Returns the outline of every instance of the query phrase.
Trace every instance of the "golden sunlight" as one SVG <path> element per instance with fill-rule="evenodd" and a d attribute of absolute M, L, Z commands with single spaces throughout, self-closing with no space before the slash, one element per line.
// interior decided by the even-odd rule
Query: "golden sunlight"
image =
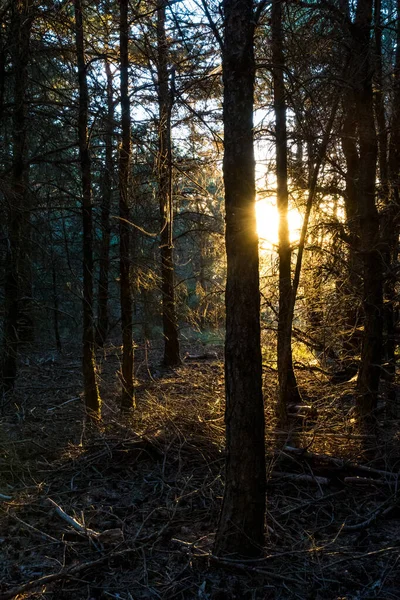
<path fill-rule="evenodd" d="M 260 246 L 261 250 L 267 251 L 278 245 L 279 214 L 273 198 L 270 197 L 256 202 L 256 208 L 257 230 L 260 240 Z M 303 220 L 301 215 L 297 209 L 290 209 L 288 215 L 290 240 L 292 244 L 299 239 Z"/>

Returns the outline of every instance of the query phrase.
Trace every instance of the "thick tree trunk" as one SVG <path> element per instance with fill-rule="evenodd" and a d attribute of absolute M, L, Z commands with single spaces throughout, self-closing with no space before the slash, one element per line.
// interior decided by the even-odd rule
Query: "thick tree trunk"
<path fill-rule="evenodd" d="M 32 1 L 15 0 L 12 9 L 12 59 L 14 74 L 14 103 L 12 139 L 12 161 L 11 192 L 7 204 L 8 242 L 5 269 L 4 298 L 4 332 L 2 366 L 3 391 L 9 391 L 14 387 L 17 371 L 17 363 L 19 339 L 19 332 L 18 321 L 22 304 L 21 261 L 23 257 L 22 245 L 23 221 L 26 217 L 23 211 L 26 207 L 27 189 L 27 163 L 26 159 L 27 143 L 26 87 L 28 72 L 30 36 L 33 17 L 32 6 Z"/>
<path fill-rule="evenodd" d="M 374 104 L 377 127 L 379 179 L 379 195 L 384 207 L 381 216 L 381 229 L 383 272 L 384 277 L 383 284 L 384 301 L 383 312 L 383 359 L 384 363 L 382 373 L 389 382 L 393 384 L 395 373 L 395 347 L 393 343 L 395 335 L 394 328 L 394 317 L 395 283 L 396 279 L 393 268 L 393 251 L 397 245 L 396 238 L 396 206 L 390 202 L 389 194 L 388 167 L 388 128 L 386 116 L 383 76 L 382 17 L 382 0 L 374 0 L 375 75 L 374 80 Z M 394 396 L 394 389 L 392 385 L 390 391 L 390 396 Z"/>
<path fill-rule="evenodd" d="M 75 28 L 79 89 L 79 107 L 78 126 L 79 148 L 82 188 L 83 264 L 83 380 L 86 410 L 89 417 L 94 419 L 101 418 L 101 404 L 96 377 L 94 328 L 93 317 L 93 236 L 92 213 L 91 164 L 88 131 L 88 113 L 89 101 L 87 81 L 87 74 L 85 61 L 82 4 L 82 0 L 75 0 Z"/>
<path fill-rule="evenodd" d="M 361 363 L 357 384 L 358 389 L 357 408 L 361 415 L 368 416 L 376 407 L 381 368 L 383 309 L 383 269 L 379 230 L 379 220 L 375 201 L 376 185 L 377 139 L 374 118 L 372 75 L 371 29 L 373 0 L 358 0 L 356 15 L 353 31 L 354 92 L 358 133 L 360 166 L 358 183 L 360 228 L 360 246 L 363 268 L 363 280 L 364 333 L 361 356 Z"/>
<path fill-rule="evenodd" d="M 157 61 L 158 81 L 159 127 L 158 138 L 159 142 L 158 163 L 158 171 L 159 201 L 161 221 L 161 238 L 160 243 L 163 316 L 164 352 L 164 365 L 169 366 L 175 366 L 181 363 L 180 356 L 175 301 L 173 246 L 173 214 L 172 183 L 172 156 L 171 133 L 171 114 L 173 102 L 173 81 L 170 90 L 168 80 L 168 45 L 166 37 L 165 22 L 166 18 L 165 9 L 167 3 L 163 0 L 157 10 Z"/>
<path fill-rule="evenodd" d="M 394 381 L 396 362 L 395 352 L 397 343 L 396 327 L 398 315 L 396 309 L 397 298 L 396 289 L 396 273 L 399 249 L 400 201 L 400 0 L 397 0 L 397 31 L 395 65 L 393 76 L 393 95 L 390 125 L 390 134 L 388 146 L 388 167 L 387 204 L 382 221 L 382 239 L 384 243 L 384 252 L 383 257 L 386 277 L 384 286 L 385 310 L 384 314 L 386 335 L 385 344 L 385 356 L 386 362 L 385 369 L 389 376 L 390 381 Z M 395 390 L 391 389 L 391 397 L 395 395 Z"/>
<path fill-rule="evenodd" d="M 119 227 L 120 237 L 120 294 L 122 337 L 122 366 L 121 373 L 122 389 L 121 406 L 122 410 L 128 410 L 134 407 L 135 401 L 134 397 L 133 364 L 134 359 L 133 344 L 132 306 L 130 272 L 130 245 L 131 241 L 130 228 L 130 211 L 129 207 L 130 193 L 129 181 L 130 177 L 131 149 L 131 124 L 128 75 L 129 58 L 128 53 L 129 26 L 128 21 L 128 0 L 120 0 L 120 84 L 121 106 L 121 129 L 122 135 L 119 160 L 119 209 L 120 223 Z"/>
<path fill-rule="evenodd" d="M 284 76 L 284 65 L 282 18 L 282 0 L 273 0 L 271 18 L 271 28 L 274 96 L 276 148 L 277 203 L 279 214 L 279 303 L 277 355 L 279 388 L 278 414 L 281 422 L 285 422 L 287 418 L 287 407 L 291 404 L 298 404 L 301 400 L 293 368 L 292 351 L 292 327 L 287 325 L 290 317 L 290 301 L 292 293 L 291 272 L 291 249 L 288 220 L 288 179 L 286 106 Z"/>
<path fill-rule="evenodd" d="M 114 170 L 113 149 L 114 113 L 113 80 L 109 61 L 105 60 L 105 68 L 107 80 L 107 116 L 105 126 L 105 165 L 102 186 L 101 227 L 102 235 L 100 253 L 98 291 L 98 318 L 96 332 L 96 341 L 99 346 L 103 346 L 107 337 L 109 326 L 108 299 L 109 298 L 110 238 L 111 233 L 110 218 L 110 213 L 113 189 Z"/>
<path fill-rule="evenodd" d="M 225 192 L 227 271 L 226 300 L 225 382 L 226 388 L 226 438 L 227 452 L 224 497 L 214 550 L 217 555 L 240 555 L 248 557 L 260 556 L 263 551 L 266 483 L 264 438 L 264 415 L 262 389 L 262 369 L 260 339 L 260 305 L 258 241 L 255 216 L 255 167 L 253 143 L 253 103 L 255 68 L 253 45 L 254 39 L 253 0 L 224 0 L 225 30 L 223 54 L 224 108 L 224 160 L 223 165 Z"/>

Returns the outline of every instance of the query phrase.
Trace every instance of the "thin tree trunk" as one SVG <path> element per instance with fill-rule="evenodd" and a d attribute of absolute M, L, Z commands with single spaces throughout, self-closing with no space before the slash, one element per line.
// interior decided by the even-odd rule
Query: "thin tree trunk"
<path fill-rule="evenodd" d="M 378 147 L 378 157 L 380 188 L 380 195 L 385 200 L 388 194 L 388 136 L 385 111 L 385 100 L 383 88 L 383 67 L 382 44 L 382 0 L 374 0 L 374 12 L 375 54 L 375 76 L 374 81 L 375 85 L 374 98 L 374 104 L 378 133 L 377 137 Z"/>
<path fill-rule="evenodd" d="M 54 257 L 53 253 L 51 258 L 52 262 L 52 281 L 53 303 L 53 318 L 54 332 L 57 352 L 62 353 L 62 347 L 60 334 L 59 327 L 59 300 L 57 286 L 57 278 Z"/>
<path fill-rule="evenodd" d="M 225 191 L 227 270 L 226 303 L 225 377 L 226 395 L 226 446 L 227 450 L 224 499 L 214 549 L 217 555 L 240 555 L 248 557 L 260 556 L 263 552 L 266 480 L 264 434 L 264 416 L 262 386 L 262 368 L 260 338 L 260 307 L 258 237 L 256 231 L 255 204 L 255 166 L 253 142 L 253 103 L 255 71 L 254 50 L 254 21 L 252 0 L 224 0 L 225 30 L 223 52 L 224 114 L 224 156 L 223 167 Z"/>
<path fill-rule="evenodd" d="M 32 196 L 30 192 L 29 179 L 29 167 L 25 169 L 25 188 L 23 212 L 21 216 L 21 242 L 19 274 L 21 285 L 21 295 L 19 304 L 18 327 L 18 335 L 20 344 L 33 343 L 35 336 L 34 308 L 33 295 L 33 273 L 32 264 L 33 260 L 32 229 L 31 221 L 32 201 Z"/>
<path fill-rule="evenodd" d="M 128 53 L 129 26 L 128 21 L 128 0 L 120 0 L 120 84 L 121 106 L 121 127 L 122 135 L 119 162 L 119 210 L 120 222 L 119 226 L 120 238 L 120 294 L 123 355 L 121 374 L 122 387 L 121 406 L 122 410 L 128 410 L 134 407 L 135 402 L 134 395 L 133 366 L 134 357 L 133 350 L 133 343 L 132 306 L 130 272 L 130 247 L 131 239 L 129 222 L 130 218 L 129 202 L 130 198 L 130 188 L 129 184 L 131 156 L 131 124 L 128 75 L 129 58 Z"/>
<path fill-rule="evenodd" d="M 205 331 L 207 324 L 207 315 L 209 303 L 208 300 L 206 277 L 206 260 L 205 256 L 206 248 L 204 233 L 200 233 L 199 246 L 199 279 L 198 279 L 201 289 L 201 296 L 199 310 L 199 323 L 201 331 Z M 198 208 L 198 212 L 200 212 L 199 207 Z"/>
<path fill-rule="evenodd" d="M 287 327 L 290 311 L 290 300 L 292 292 L 291 273 L 291 249 L 288 220 L 288 178 L 287 145 L 286 106 L 285 94 L 284 71 L 285 62 L 283 50 L 282 9 L 282 0 L 273 0 L 271 18 L 271 30 L 273 71 L 274 104 L 275 114 L 277 198 L 277 205 L 279 213 L 279 302 L 277 355 L 279 387 L 278 414 L 281 422 L 284 423 L 287 419 L 287 407 L 291 404 L 298 404 L 301 400 L 293 368 L 291 335 L 293 328 Z"/>
<path fill-rule="evenodd" d="M 359 168 L 359 160 L 356 135 L 357 131 L 356 126 L 354 103 L 351 96 L 347 95 L 345 104 L 346 112 L 341 132 L 341 144 L 346 163 L 346 173 L 345 177 L 346 187 L 344 199 L 345 203 L 346 222 L 349 233 L 349 240 L 347 267 L 345 275 L 345 283 L 342 289 L 344 296 L 343 302 L 344 306 L 343 361 L 345 365 L 354 361 L 354 357 L 360 355 L 361 345 L 361 336 L 360 327 L 362 323 L 361 307 L 362 269 L 362 264 L 360 256 L 360 224 L 358 210 L 358 192 L 357 187 Z"/>
<path fill-rule="evenodd" d="M 173 103 L 173 80 L 169 90 L 168 75 L 168 46 L 165 27 L 166 15 L 166 0 L 161 0 L 157 10 L 157 55 L 159 118 L 159 128 L 158 137 L 159 141 L 158 168 L 159 201 L 161 221 L 161 238 L 160 242 L 163 315 L 164 361 L 165 366 L 175 366 L 180 364 L 180 355 L 175 300 L 173 242 L 172 154 L 171 135 L 171 115 Z"/>
<path fill-rule="evenodd" d="M 12 160 L 11 193 L 7 203 L 8 243 L 6 259 L 4 292 L 5 300 L 2 367 L 3 391 L 10 391 L 14 386 L 17 374 L 17 363 L 19 339 L 18 332 L 18 319 L 20 315 L 22 287 L 20 271 L 22 252 L 21 246 L 22 242 L 23 222 L 27 191 L 27 163 L 26 159 L 27 143 L 26 91 L 29 57 L 30 36 L 33 17 L 32 0 L 15 0 L 12 9 L 12 59 L 14 74 L 14 103 L 12 141 Z"/>
<path fill-rule="evenodd" d="M 108 303 L 109 299 L 110 237 L 111 233 L 110 218 L 110 212 L 112 199 L 114 172 L 113 149 L 114 113 L 113 79 L 109 62 L 106 58 L 105 63 L 105 68 L 107 80 L 107 115 L 105 129 L 105 165 L 102 186 L 101 227 L 102 234 L 99 267 L 98 296 L 98 318 L 96 330 L 96 341 L 99 346 L 103 346 L 107 337 L 109 326 L 109 320 Z"/>
<path fill-rule="evenodd" d="M 56 346 L 57 352 L 62 353 L 62 345 L 59 324 L 59 297 L 57 281 L 56 253 L 54 243 L 51 223 L 50 218 L 50 213 L 48 213 L 49 217 L 49 221 L 48 225 L 49 229 L 50 257 L 51 262 L 52 284 L 53 313 L 54 338 Z M 50 195 L 48 192 L 47 199 L 47 206 L 50 206 Z"/>
<path fill-rule="evenodd" d="M 79 89 L 79 105 L 78 128 L 79 148 L 82 188 L 82 215 L 83 239 L 83 380 L 86 410 L 89 418 L 98 419 L 101 415 L 101 402 L 97 385 L 95 359 L 95 348 L 93 314 L 93 236 L 92 213 L 91 164 L 88 131 L 88 113 L 89 101 L 87 81 L 87 71 L 85 61 L 82 4 L 82 0 L 75 0 L 75 28 Z"/>
<path fill-rule="evenodd" d="M 317 185 L 319 174 L 325 158 L 333 126 L 336 116 L 340 99 L 340 93 L 339 91 L 333 101 L 331 111 L 321 143 L 315 157 L 315 164 L 310 175 L 309 188 L 308 196 L 303 221 L 298 248 L 289 307 L 288 316 L 286 323 L 286 327 L 292 331 L 293 327 L 294 312 L 300 280 L 304 250 L 307 237 L 309 221 L 315 198 L 317 189 Z"/>

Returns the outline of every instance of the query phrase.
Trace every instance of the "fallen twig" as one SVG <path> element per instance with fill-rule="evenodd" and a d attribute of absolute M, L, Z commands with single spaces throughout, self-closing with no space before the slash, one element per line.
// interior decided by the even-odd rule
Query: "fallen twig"
<path fill-rule="evenodd" d="M 344 481 L 345 484 L 368 485 L 367 486 L 375 485 L 382 486 L 389 485 L 390 482 L 386 481 L 388 480 L 370 478 L 357 476 L 353 476 L 351 477 L 345 477 L 343 481 Z"/>
<path fill-rule="evenodd" d="M 96 540 L 102 544 L 113 544 L 122 542 L 124 538 L 122 530 L 118 528 L 112 529 L 108 529 L 102 532 L 97 532 L 80 524 L 78 521 L 69 515 L 55 502 L 48 497 L 48 501 L 54 506 L 57 514 L 77 531 L 86 536 L 92 541 Z"/>
<path fill-rule="evenodd" d="M 342 528 L 343 531 L 358 531 L 363 529 L 367 527 L 372 523 L 380 516 L 384 516 L 390 512 L 396 505 L 396 502 L 387 507 L 388 501 L 386 501 L 379 507 L 374 511 L 371 514 L 368 518 L 361 522 L 356 524 L 351 525 L 345 524 Z"/>
<path fill-rule="evenodd" d="M 285 516 L 296 511 L 301 510 L 321 501 L 325 501 L 330 499 L 336 496 L 341 495 L 345 493 L 344 489 L 337 491 L 330 494 L 324 495 L 310 501 L 302 503 L 286 511 L 285 511 L 279 515 L 280 517 Z"/>
<path fill-rule="evenodd" d="M 292 481 L 310 483 L 315 483 L 319 485 L 329 485 L 329 479 L 324 477 L 312 475 L 304 474 L 287 473 L 283 472 L 277 472 L 275 471 L 271 473 L 271 478 L 277 478 L 284 479 Z"/>
<path fill-rule="evenodd" d="M 394 479 L 399 479 L 399 473 L 395 473 L 378 469 L 344 460 L 339 458 L 328 455 L 314 453 L 304 449 L 289 446 L 285 446 L 281 452 L 295 455 L 301 458 L 313 459 L 323 461 L 331 464 L 341 469 L 346 468 Z"/>
<path fill-rule="evenodd" d="M 200 354 L 194 354 L 192 355 L 188 353 L 184 356 L 184 361 L 208 360 L 212 359 L 213 360 L 217 360 L 218 356 L 216 352 L 212 351 L 208 352 L 207 352 Z"/>
<path fill-rule="evenodd" d="M 52 407 L 47 409 L 47 412 L 51 412 L 52 411 L 57 410 L 62 407 L 72 402 L 76 401 L 81 400 L 81 397 L 77 396 L 79 397 L 75 397 L 64 402 L 59 405 Z"/>
<path fill-rule="evenodd" d="M 29 530 L 39 535 L 45 539 L 47 539 L 54 543 L 61 544 L 63 546 L 64 542 L 38 529 L 32 525 L 28 523 L 27 523 L 14 514 L 10 512 L 9 511 L 8 515 L 15 520 L 20 523 Z"/>
<path fill-rule="evenodd" d="M 274 571 L 252 566 L 236 560 L 232 559 L 217 557 L 213 555 L 210 555 L 210 560 L 224 566 L 234 567 L 235 568 L 246 572 L 250 572 L 264 575 L 270 578 L 275 579 L 286 582 L 290 582 L 298 585 L 303 583 L 303 581 L 283 574 L 279 574 Z M 1 596 L 0 600 L 2 600 Z"/>
<path fill-rule="evenodd" d="M 118 552 L 114 552 L 93 561 L 89 561 L 63 569 L 57 573 L 50 574 L 28 582 L 0 594 L 0 600 L 9 600 L 32 589 L 45 585 L 54 581 L 64 579 L 77 574 L 85 570 L 101 564 L 111 558 L 115 558 L 136 551 L 136 549 L 129 548 Z"/>
<path fill-rule="evenodd" d="M 69 515 L 55 502 L 50 498 L 47 499 L 54 507 L 57 514 L 78 532 L 87 536 L 97 538 L 100 534 L 97 532 L 80 524 L 78 521 Z"/>

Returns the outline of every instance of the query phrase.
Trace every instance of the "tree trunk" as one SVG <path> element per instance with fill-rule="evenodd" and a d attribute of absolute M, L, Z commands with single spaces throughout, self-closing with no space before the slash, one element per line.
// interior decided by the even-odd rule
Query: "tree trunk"
<path fill-rule="evenodd" d="M 131 149 L 131 124 L 128 75 L 129 58 L 128 53 L 129 26 L 128 21 L 128 0 L 120 0 L 120 85 L 121 107 L 121 130 L 122 134 L 119 161 L 119 213 L 120 219 L 119 223 L 120 243 L 120 292 L 122 339 L 122 362 L 121 377 L 122 385 L 121 408 L 125 411 L 134 407 L 135 401 L 134 396 L 133 363 L 134 359 L 133 346 L 132 304 L 130 274 L 130 245 L 131 241 L 130 228 L 130 211 L 129 207 L 130 193 L 129 181 L 130 177 Z"/>
<path fill-rule="evenodd" d="M 180 356 L 175 301 L 173 248 L 173 215 L 172 186 L 172 157 L 171 134 L 171 114 L 173 103 L 173 80 L 169 90 L 168 75 L 168 45 L 166 37 L 165 22 L 166 18 L 165 9 L 167 3 L 163 0 L 157 10 L 157 55 L 159 118 L 159 127 L 158 138 L 159 142 L 158 163 L 158 173 L 159 201 L 161 221 L 161 238 L 160 242 L 162 291 L 164 350 L 164 365 L 169 366 L 175 366 L 180 364 Z"/>
<path fill-rule="evenodd" d="M 85 62 L 82 4 L 82 0 L 75 0 L 75 28 L 79 89 L 79 109 L 78 126 L 79 148 L 82 188 L 83 262 L 83 380 L 86 410 L 89 418 L 98 419 L 101 415 L 101 402 L 98 390 L 96 376 L 94 328 L 93 317 L 93 240 L 92 209 L 91 164 L 89 147 L 88 126 L 88 113 L 89 101 L 87 81 L 87 70 Z"/>
<path fill-rule="evenodd" d="M 11 191 L 7 204 L 8 242 L 5 269 L 4 298 L 4 332 L 2 366 L 2 383 L 4 391 L 10 391 L 14 386 L 17 374 L 17 363 L 19 339 L 18 330 L 18 321 L 22 304 L 21 260 L 23 256 L 22 246 L 23 221 L 25 217 L 26 200 L 28 192 L 27 187 L 27 133 L 26 90 L 28 75 L 30 36 L 33 17 L 32 0 L 15 0 L 12 9 L 12 47 L 11 51 L 14 75 L 14 108 L 12 124 L 12 160 Z"/>
<path fill-rule="evenodd" d="M 382 43 L 382 0 L 374 0 L 374 16 L 375 50 L 374 105 L 378 132 L 377 136 L 378 150 L 379 179 L 380 181 L 380 195 L 385 202 L 388 192 L 388 137 L 385 110 L 385 102 L 383 86 L 383 66 Z"/>
<path fill-rule="evenodd" d="M 346 112 L 341 132 L 341 144 L 346 163 L 346 171 L 345 180 L 346 186 L 344 199 L 345 205 L 346 222 L 349 234 L 348 258 L 344 284 L 342 288 L 344 310 L 343 357 L 344 368 L 354 361 L 354 357 L 360 355 L 361 345 L 361 333 L 360 328 L 362 324 L 361 296 L 362 280 L 362 263 L 360 255 L 360 225 L 358 209 L 358 192 L 359 158 L 357 146 L 357 130 L 356 125 L 354 103 L 350 93 L 345 100 Z"/>
<path fill-rule="evenodd" d="M 101 228 L 102 234 L 99 267 L 98 298 L 98 318 L 96 332 L 96 341 L 99 346 L 103 346 L 107 337 L 109 326 L 108 299 L 109 294 L 110 240 L 111 229 L 110 224 L 110 213 L 113 189 L 113 176 L 114 172 L 113 149 L 114 113 L 113 80 L 110 65 L 107 59 L 105 61 L 105 68 L 107 80 L 107 115 L 105 127 L 105 165 L 102 186 Z"/>
<path fill-rule="evenodd" d="M 288 321 L 290 314 L 290 300 L 292 292 L 291 273 L 291 249 L 288 220 L 288 178 L 286 106 L 284 76 L 284 65 L 282 18 L 282 0 L 273 0 L 272 5 L 271 21 L 274 103 L 275 115 L 277 198 L 277 203 L 279 214 L 279 302 L 277 355 L 279 387 L 278 413 L 280 421 L 284 423 L 287 419 L 287 407 L 291 404 L 298 404 L 301 400 L 293 368 L 292 351 L 292 326 L 288 327 Z"/>
<path fill-rule="evenodd" d="M 225 190 L 227 267 L 225 364 L 226 410 L 225 414 L 227 450 L 224 497 L 214 549 L 217 555 L 256 557 L 263 553 L 266 481 L 264 435 L 264 416 L 262 386 L 262 368 L 260 338 L 260 306 L 258 240 L 255 215 L 255 166 L 253 142 L 253 101 L 255 72 L 254 49 L 254 21 L 252 0 L 224 0 L 225 30 L 223 54 L 224 110 L 224 154 L 223 169 Z"/>
<path fill-rule="evenodd" d="M 386 335 L 385 344 L 385 356 L 386 362 L 385 369 L 389 376 L 389 380 L 393 382 L 396 368 L 396 361 L 395 352 L 397 343 L 396 328 L 397 321 L 396 306 L 397 301 L 396 284 L 397 279 L 396 274 L 399 249 L 400 192 L 400 0 L 397 0 L 397 31 L 395 64 L 393 76 L 393 96 L 390 125 L 390 136 L 388 146 L 388 196 L 382 226 L 382 239 L 385 243 L 383 257 L 386 277 L 384 286 L 385 308 L 384 314 Z M 390 391 L 391 396 L 396 395 L 393 387 Z"/>
<path fill-rule="evenodd" d="M 57 279 L 54 253 L 52 253 L 51 262 L 52 260 L 52 281 L 53 303 L 53 317 L 54 333 L 57 352 L 62 353 L 62 346 L 59 328 L 59 301 L 57 285 Z"/>
<path fill-rule="evenodd" d="M 360 227 L 360 246 L 363 268 L 363 288 L 364 332 L 361 356 L 361 363 L 357 384 L 358 391 L 357 408 L 361 415 L 367 416 L 376 408 L 381 366 L 382 341 L 383 287 L 383 269 L 379 230 L 379 221 L 375 200 L 376 184 L 377 138 L 374 119 L 372 76 L 372 57 L 370 33 L 372 18 L 372 0 L 358 0 L 355 22 L 353 29 L 354 92 L 358 134 L 360 166 L 358 184 Z"/>

